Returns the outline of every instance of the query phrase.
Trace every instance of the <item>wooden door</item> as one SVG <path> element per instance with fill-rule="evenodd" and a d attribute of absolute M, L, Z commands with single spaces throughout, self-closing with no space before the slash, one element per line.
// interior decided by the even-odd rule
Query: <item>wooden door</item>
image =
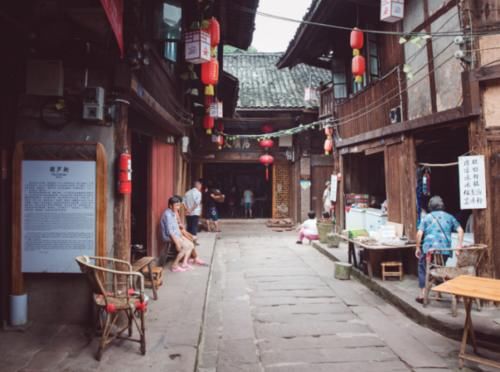
<path fill-rule="evenodd" d="M 323 206 L 323 193 L 325 189 L 325 183 L 331 179 L 331 176 L 334 169 L 332 164 L 332 166 L 312 166 L 311 185 L 311 209 L 315 212 L 317 217 L 319 218 L 322 216 Z"/>
<path fill-rule="evenodd" d="M 388 209 L 388 220 L 393 222 L 402 223 L 401 196 L 402 194 L 401 185 L 402 165 L 401 167 L 402 151 L 402 145 L 398 144 L 386 146 L 385 155 L 385 176 L 386 190 Z"/>
<path fill-rule="evenodd" d="M 176 178 L 175 165 L 175 147 L 153 139 L 151 149 L 151 156 L 149 177 L 150 181 L 149 209 L 148 233 L 149 237 L 148 242 L 148 253 L 154 256 L 158 256 L 161 250 L 163 244 L 159 229 L 159 225 L 162 214 L 167 207 L 168 200 L 174 193 L 174 187 Z"/>
<path fill-rule="evenodd" d="M 490 182 L 489 194 L 487 194 L 488 205 L 491 209 L 491 225 L 490 225 L 482 212 L 478 210 L 474 215 L 474 229 L 476 242 L 482 242 L 487 241 L 491 244 L 490 251 L 491 255 L 489 265 L 487 266 L 493 266 L 495 271 L 494 275 L 498 278 L 500 278 L 500 228 L 498 228 L 500 221 L 500 142 L 490 142 L 490 171 L 489 184 Z M 492 239 L 488 240 L 489 231 L 491 231 Z M 481 230 L 476 233 L 476 230 Z"/>

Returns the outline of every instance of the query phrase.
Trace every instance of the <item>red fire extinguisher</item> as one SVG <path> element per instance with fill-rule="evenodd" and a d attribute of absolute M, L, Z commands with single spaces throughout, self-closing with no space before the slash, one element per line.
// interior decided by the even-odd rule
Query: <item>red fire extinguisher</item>
<path fill-rule="evenodd" d="M 129 154 L 127 150 L 124 153 L 120 154 L 119 163 L 118 187 L 118 192 L 122 194 L 130 194 L 132 191 L 132 177 L 131 154 Z"/>

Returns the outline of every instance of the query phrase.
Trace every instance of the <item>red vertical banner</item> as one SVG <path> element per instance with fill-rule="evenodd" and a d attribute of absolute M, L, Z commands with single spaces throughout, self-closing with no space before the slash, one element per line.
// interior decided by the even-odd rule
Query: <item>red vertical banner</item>
<path fill-rule="evenodd" d="M 123 0 L 101 0 L 101 3 L 104 9 L 107 16 L 108 20 L 115 35 L 120 52 L 121 59 L 124 57 L 124 52 L 123 29 Z"/>

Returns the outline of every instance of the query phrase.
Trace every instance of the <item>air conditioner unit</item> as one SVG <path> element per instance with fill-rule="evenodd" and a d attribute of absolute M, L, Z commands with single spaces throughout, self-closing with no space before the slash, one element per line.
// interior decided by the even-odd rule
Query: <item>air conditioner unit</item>
<path fill-rule="evenodd" d="M 389 117 L 390 121 L 391 124 L 395 124 L 400 122 L 402 121 L 401 106 L 397 106 L 397 107 L 392 108 L 389 113 Z"/>

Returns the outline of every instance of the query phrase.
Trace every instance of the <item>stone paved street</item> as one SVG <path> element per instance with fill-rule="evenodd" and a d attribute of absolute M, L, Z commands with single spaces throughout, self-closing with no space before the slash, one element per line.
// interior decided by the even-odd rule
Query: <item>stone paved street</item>
<path fill-rule="evenodd" d="M 295 233 L 274 232 L 255 222 L 229 222 L 223 225 L 222 239 L 217 241 L 209 287 L 208 301 L 198 363 L 198 372 L 265 371 L 440 371 L 458 369 L 458 343 L 444 337 L 414 323 L 356 281 L 340 281 L 333 279 L 333 264 L 309 245 L 295 245 Z M 475 365 L 472 370 L 480 370 Z"/>

